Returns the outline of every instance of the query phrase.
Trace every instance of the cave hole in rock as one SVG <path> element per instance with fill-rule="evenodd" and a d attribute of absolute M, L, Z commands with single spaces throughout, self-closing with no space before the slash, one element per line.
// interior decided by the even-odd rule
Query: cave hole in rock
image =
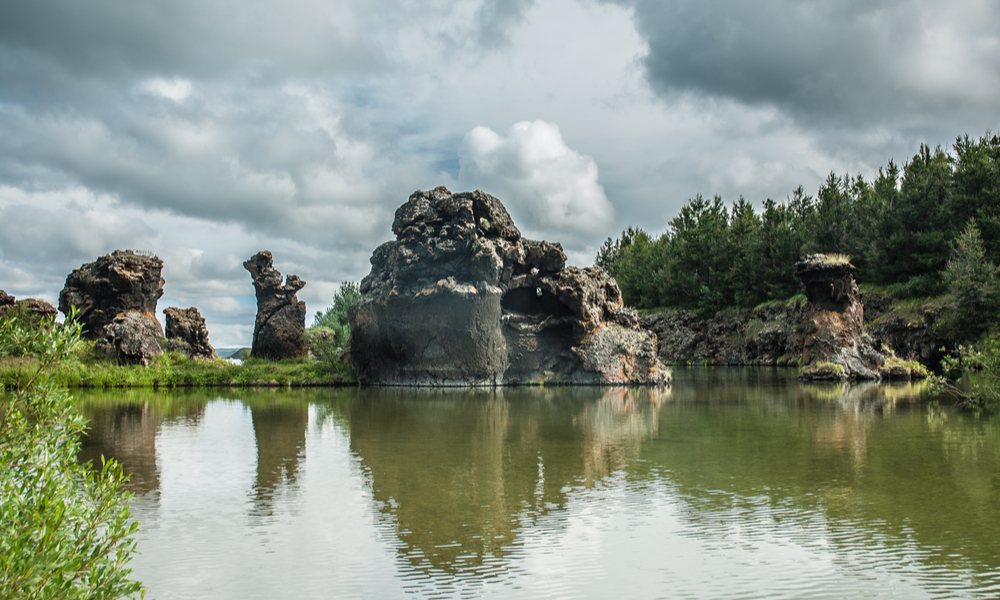
<path fill-rule="evenodd" d="M 522 287 L 509 290 L 501 300 L 501 305 L 504 310 L 542 318 L 571 316 L 574 314 L 572 310 L 558 299 L 554 294 L 536 287 Z"/>

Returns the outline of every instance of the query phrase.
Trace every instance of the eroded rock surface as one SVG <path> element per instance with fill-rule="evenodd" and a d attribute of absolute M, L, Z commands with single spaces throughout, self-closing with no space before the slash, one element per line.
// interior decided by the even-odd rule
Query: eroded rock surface
<path fill-rule="evenodd" d="M 306 357 L 308 353 L 308 347 L 304 337 L 306 308 L 305 302 L 298 300 L 296 294 L 298 290 L 305 286 L 305 282 L 295 275 L 289 275 L 282 285 L 282 274 L 273 268 L 273 255 L 267 250 L 257 253 L 242 265 L 251 273 L 256 294 L 258 311 L 256 317 L 251 356 L 271 360 Z"/>
<path fill-rule="evenodd" d="M 104 338 L 113 350 L 119 364 L 125 365 L 136 364 L 147 366 L 152 358 L 163 353 L 162 345 L 163 335 L 159 322 L 145 314 L 135 311 L 128 311 L 117 316 L 104 328 Z"/>
<path fill-rule="evenodd" d="M 72 305 L 79 310 L 77 319 L 84 325 L 84 339 L 98 340 L 104 337 L 105 329 L 119 314 L 135 311 L 150 319 L 160 327 L 155 315 L 157 301 L 163 294 L 164 279 L 160 276 L 163 264 L 158 257 L 128 250 L 117 250 L 111 254 L 101 257 L 92 263 L 85 264 L 68 275 L 59 299 L 59 310 L 68 315 Z"/>
<path fill-rule="evenodd" d="M 800 376 L 809 379 L 878 379 L 885 357 L 874 349 L 864 330 L 864 311 L 853 275 L 854 267 L 843 257 L 819 254 L 807 256 L 795 264 L 796 274 L 803 283 L 808 301 L 808 311 L 803 328 L 803 350 Z"/>
<path fill-rule="evenodd" d="M 46 319 L 54 319 L 57 313 L 57 309 L 44 300 L 32 298 L 17 300 L 0 289 L 0 319 L 10 314 L 19 317 L 19 322 L 23 320 L 30 326 L 36 326 Z"/>
<path fill-rule="evenodd" d="M 657 335 L 660 359 L 665 363 L 701 363 L 719 365 L 759 365 L 782 366 L 799 363 L 802 353 L 802 338 L 801 325 L 806 314 L 806 302 L 770 302 L 753 309 L 733 314 L 720 312 L 711 318 L 705 319 L 688 310 L 674 310 L 641 318 L 640 324 Z"/>
<path fill-rule="evenodd" d="M 200 314 L 197 308 L 193 307 L 185 309 L 174 307 L 169 307 L 164 310 L 166 324 L 165 333 L 170 349 L 176 348 L 191 358 L 214 359 L 218 357 L 208 338 L 209 334 L 204 318 Z"/>
<path fill-rule="evenodd" d="M 371 258 L 372 271 L 361 283 L 362 298 L 351 310 L 350 359 L 361 383 L 380 385 L 477 386 L 543 382 L 589 384 L 656 383 L 670 380 L 656 356 L 656 337 L 640 328 L 634 314 L 624 308 L 617 284 L 600 269 L 568 267 L 560 244 L 524 239 L 499 200 L 480 191 L 455 194 L 441 187 L 427 192 L 416 192 L 396 212 L 393 228 L 396 239 L 378 247 Z"/>
<path fill-rule="evenodd" d="M 16 301 L 15 297 L 8 295 L 4 290 L 0 290 L 0 316 L 1 316 L 8 311 L 14 307 Z"/>

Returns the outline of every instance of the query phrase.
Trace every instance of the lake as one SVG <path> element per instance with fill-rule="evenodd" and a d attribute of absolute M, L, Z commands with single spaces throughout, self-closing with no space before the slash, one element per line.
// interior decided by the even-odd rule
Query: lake
<path fill-rule="evenodd" d="M 223 390 L 78 392 L 80 410 L 93 421 L 81 457 L 115 456 L 132 476 L 133 514 L 141 525 L 133 574 L 150 588 L 152 598 L 743 598 L 997 598 L 1000 594 L 1000 422 L 924 403 L 919 386 L 908 384 L 802 384 L 786 369 L 677 368 L 672 386 L 659 388 L 603 388 Z"/>

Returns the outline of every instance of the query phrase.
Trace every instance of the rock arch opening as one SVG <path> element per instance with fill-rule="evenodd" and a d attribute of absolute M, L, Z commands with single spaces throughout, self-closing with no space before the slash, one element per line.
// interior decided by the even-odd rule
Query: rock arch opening
<path fill-rule="evenodd" d="M 573 316 L 573 311 L 553 294 L 538 287 L 531 287 L 522 287 L 509 290 L 501 299 L 501 307 L 507 312 L 514 312 L 539 318 L 556 317 L 566 317 Z"/>

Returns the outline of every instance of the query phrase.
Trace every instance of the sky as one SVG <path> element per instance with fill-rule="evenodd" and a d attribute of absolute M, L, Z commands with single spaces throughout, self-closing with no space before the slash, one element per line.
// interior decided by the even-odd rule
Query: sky
<path fill-rule="evenodd" d="M 278 271 L 301 276 L 308 284 L 299 292 L 310 316 L 329 307 L 340 283 L 365 277 L 373 248 L 390 238 L 393 213 L 413 192 L 443 185 L 455 192 L 480 189 L 501 198 L 525 237 L 561 242 L 572 264 L 589 267 L 601 243 L 630 224 L 660 234 L 687 200 L 698 195 L 782 201 L 800 184 L 813 195 L 829 173 L 872 176 L 891 159 L 902 165 L 924 143 L 947 148 L 958 135 L 980 136 L 1000 128 L 1000 3 L 988 0 L 446 0 L 4 0 L 0 5 L 0 288 L 17 297 L 39 297 L 55 304 L 67 273 L 118 248 L 152 251 L 163 260 L 164 294 L 158 306 L 198 307 L 216 347 L 249 346 L 256 311 L 251 278 L 241 263 L 260 250 L 272 251 Z"/>

